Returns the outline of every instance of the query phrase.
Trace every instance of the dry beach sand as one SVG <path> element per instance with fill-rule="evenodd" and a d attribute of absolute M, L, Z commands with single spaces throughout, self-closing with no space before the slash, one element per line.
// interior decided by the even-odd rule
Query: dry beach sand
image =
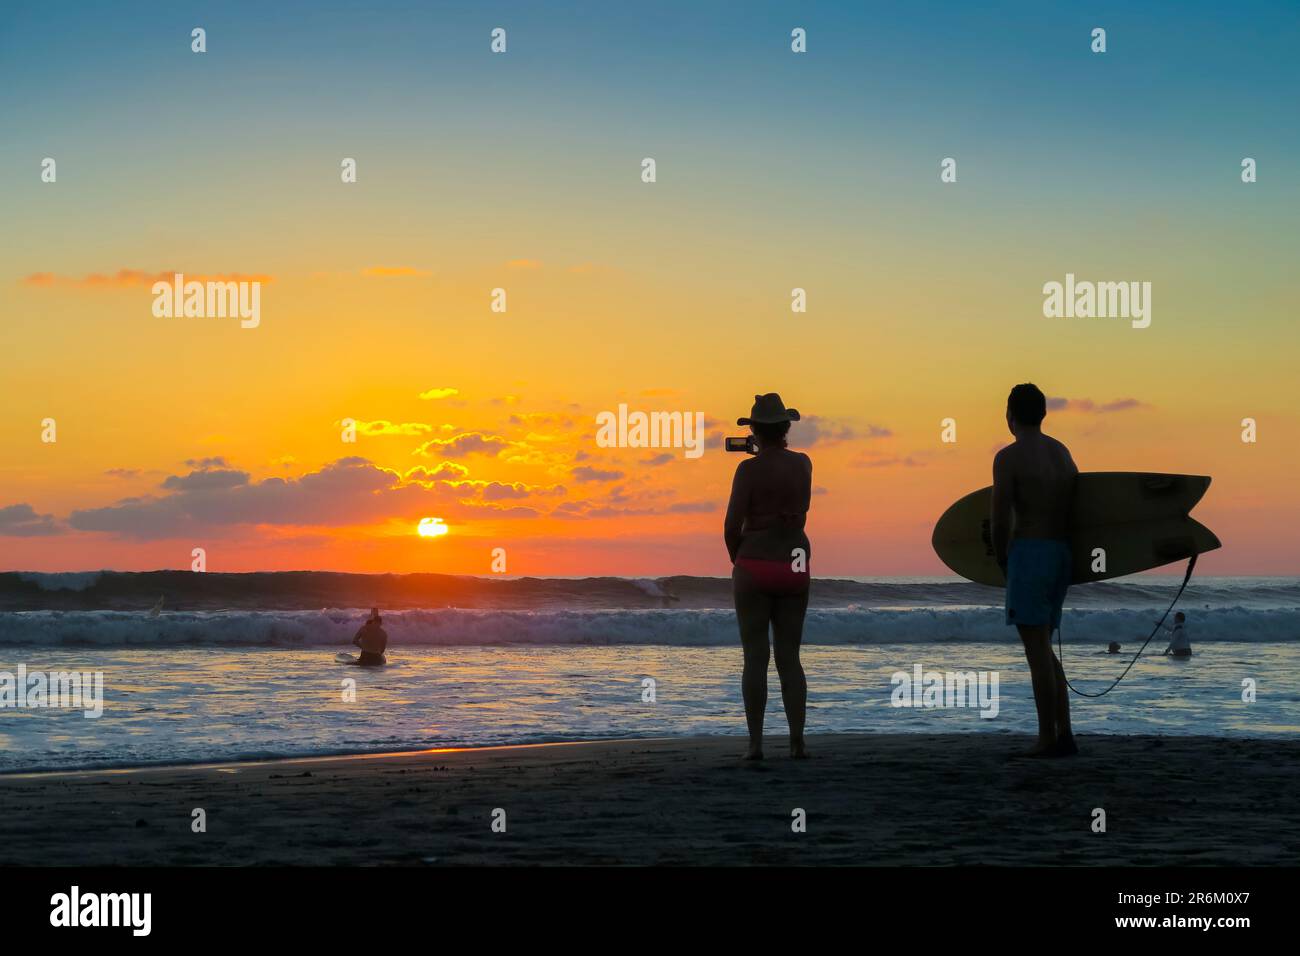
<path fill-rule="evenodd" d="M 786 758 L 783 738 L 768 738 L 768 759 L 759 765 L 740 762 L 743 740 L 734 737 L 640 740 L 107 772 L 0 777 L 0 863 L 7 865 L 374 865 L 645 864 L 930 865 L 975 864 L 1294 865 L 1300 858 L 1300 741 L 1124 736 L 1080 738 L 1083 755 L 1059 761 L 1009 760 L 1007 754 L 1029 747 L 1029 738 L 994 734 L 829 736 L 809 738 L 813 760 Z M 207 833 L 192 833 L 191 813 L 201 806 L 207 813 Z M 807 811 L 807 832 L 791 832 L 792 810 Z M 1107 833 L 1091 831 L 1093 809 L 1107 813 Z M 495 807 L 506 810 L 506 833 L 490 828 Z"/>

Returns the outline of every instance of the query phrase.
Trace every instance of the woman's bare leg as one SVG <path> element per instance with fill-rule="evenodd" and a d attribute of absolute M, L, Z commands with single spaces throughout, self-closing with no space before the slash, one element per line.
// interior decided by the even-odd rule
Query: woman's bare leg
<path fill-rule="evenodd" d="M 762 736 L 767 698 L 767 675 L 770 653 L 768 630 L 772 612 L 772 599 L 758 590 L 749 574 L 741 568 L 733 568 L 733 593 L 744 656 L 744 667 L 742 677 L 742 692 L 749 735 L 749 746 L 744 758 L 752 760 L 762 759 Z"/>
<path fill-rule="evenodd" d="M 807 757 L 804 739 L 807 690 L 806 678 L 799 656 L 804 621 L 808 604 L 808 594 L 784 596 L 773 599 L 772 623 L 776 665 L 780 679 L 783 703 L 789 725 L 791 756 L 798 758 Z"/>

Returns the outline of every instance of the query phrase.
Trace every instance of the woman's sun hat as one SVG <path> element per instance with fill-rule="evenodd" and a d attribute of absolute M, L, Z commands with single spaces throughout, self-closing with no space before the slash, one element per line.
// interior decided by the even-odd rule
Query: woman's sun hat
<path fill-rule="evenodd" d="M 737 419 L 737 425 L 744 426 L 755 424 L 772 424 L 799 421 L 801 416 L 795 408 L 786 408 L 778 393 L 768 393 L 763 395 L 755 395 L 755 400 L 749 417 L 744 417 Z"/>

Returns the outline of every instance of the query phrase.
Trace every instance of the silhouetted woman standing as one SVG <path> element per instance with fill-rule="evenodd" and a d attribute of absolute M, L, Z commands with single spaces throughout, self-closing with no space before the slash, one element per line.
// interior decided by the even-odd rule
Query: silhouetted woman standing
<path fill-rule="evenodd" d="M 807 455 L 787 449 L 786 437 L 791 423 L 800 419 L 797 409 L 787 409 L 777 393 L 756 396 L 750 417 L 738 419 L 737 424 L 750 427 L 756 445 L 754 456 L 741 462 L 736 469 L 724 527 L 724 539 L 733 564 L 733 594 L 744 655 L 742 689 L 750 741 L 746 759 L 761 759 L 763 726 L 767 697 L 767 673 L 770 656 L 769 625 L 771 630 L 784 707 L 789 725 L 791 756 L 805 757 L 804 731 L 807 689 L 799 654 L 803 625 L 808 604 L 810 544 L 804 530 L 811 497 L 812 463 Z"/>

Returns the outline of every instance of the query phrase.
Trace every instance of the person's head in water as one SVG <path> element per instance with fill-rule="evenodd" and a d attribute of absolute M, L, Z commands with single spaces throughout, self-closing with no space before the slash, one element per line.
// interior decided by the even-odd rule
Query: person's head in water
<path fill-rule="evenodd" d="M 1108 652 L 1112 654 L 1116 654 L 1120 652 L 1121 646 L 1119 642 L 1112 641 L 1108 646 Z"/>
<path fill-rule="evenodd" d="M 800 420 L 800 413 L 795 409 L 786 407 L 778 393 L 755 395 L 755 400 L 749 417 L 742 417 L 737 420 L 738 425 L 750 427 L 751 432 L 755 437 L 758 448 L 787 448 L 787 436 L 792 422 Z"/>
<path fill-rule="evenodd" d="M 1046 414 L 1046 397 L 1038 387 L 1031 383 L 1024 383 L 1015 386 L 1010 392 L 1007 402 L 1006 419 L 1009 430 L 1016 436 L 1021 431 L 1038 431 Z"/>

